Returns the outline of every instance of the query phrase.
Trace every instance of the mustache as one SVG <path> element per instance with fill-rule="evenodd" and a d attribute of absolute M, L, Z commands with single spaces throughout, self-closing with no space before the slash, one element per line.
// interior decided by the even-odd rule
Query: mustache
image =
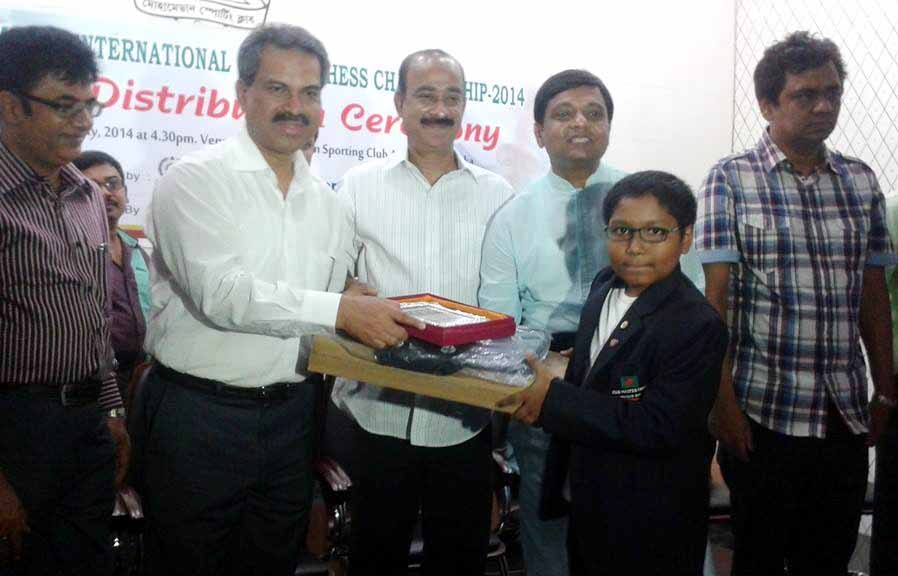
<path fill-rule="evenodd" d="M 429 118 L 425 117 L 420 120 L 420 123 L 425 126 L 434 126 L 451 127 L 455 125 L 454 119 L 448 118 Z"/>
<path fill-rule="evenodd" d="M 306 114 L 301 114 L 295 115 L 285 112 L 281 112 L 273 117 L 273 122 L 297 122 L 301 123 L 305 126 L 309 126 L 311 122 L 309 118 Z"/>

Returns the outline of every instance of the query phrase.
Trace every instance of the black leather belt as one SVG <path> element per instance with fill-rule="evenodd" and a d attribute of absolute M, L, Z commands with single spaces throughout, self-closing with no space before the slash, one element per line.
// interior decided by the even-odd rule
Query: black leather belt
<path fill-rule="evenodd" d="M 84 406 L 97 403 L 103 383 L 94 379 L 87 379 L 82 381 L 62 384 L 52 384 L 38 383 L 23 385 L 3 386 L 3 390 L 13 392 L 20 391 L 32 396 L 58 400 L 64 406 Z"/>
<path fill-rule="evenodd" d="M 290 393 L 296 390 L 301 386 L 308 386 L 307 382 L 284 382 L 258 387 L 243 387 L 230 385 L 217 381 L 198 377 L 177 371 L 158 363 L 154 369 L 162 379 L 175 383 L 181 386 L 214 396 L 234 398 L 255 401 L 262 403 L 285 400 Z"/>

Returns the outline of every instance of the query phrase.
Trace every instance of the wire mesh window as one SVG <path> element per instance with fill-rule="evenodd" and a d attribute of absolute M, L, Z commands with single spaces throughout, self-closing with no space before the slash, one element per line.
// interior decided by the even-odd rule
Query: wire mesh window
<path fill-rule="evenodd" d="M 733 152 L 755 146 L 766 123 L 760 114 L 754 92 L 752 74 L 766 47 L 784 38 L 793 31 L 807 30 L 834 41 L 840 48 L 848 75 L 845 85 L 839 124 L 828 142 L 830 146 L 867 162 L 877 174 L 885 195 L 898 194 L 898 3 L 894 0 L 736 0 L 734 125 L 732 144 Z"/>

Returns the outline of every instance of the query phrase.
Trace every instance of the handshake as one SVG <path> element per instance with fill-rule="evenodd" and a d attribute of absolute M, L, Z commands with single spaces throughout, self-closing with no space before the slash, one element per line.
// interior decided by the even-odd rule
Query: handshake
<path fill-rule="evenodd" d="M 344 331 L 356 340 L 374 348 L 383 348 L 400 345 L 409 337 L 403 326 L 412 326 L 424 330 L 424 323 L 402 311 L 398 302 L 378 298 L 376 290 L 366 284 L 350 278 L 343 293 L 338 310 L 335 328 Z"/>

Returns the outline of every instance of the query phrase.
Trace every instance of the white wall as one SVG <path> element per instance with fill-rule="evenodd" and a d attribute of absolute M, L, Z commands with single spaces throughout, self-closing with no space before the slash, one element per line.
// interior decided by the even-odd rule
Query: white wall
<path fill-rule="evenodd" d="M 734 0 L 688 0 L 675 3 L 664 0 L 576 2 L 561 0 L 536 3 L 533 9 L 520 2 L 459 0 L 453 3 L 336 1 L 332 2 L 297 2 L 293 0 L 270 0 L 268 21 L 285 21 L 305 26 L 325 42 L 334 63 L 395 69 L 407 52 L 426 47 L 440 47 L 455 55 L 465 67 L 468 79 L 524 87 L 529 95 L 525 113 L 506 145 L 520 144 L 511 154 L 497 154 L 508 165 L 501 169 L 519 184 L 544 168 L 544 154 L 532 147 L 532 95 L 546 76 L 566 68 L 582 66 L 601 76 L 611 90 L 616 106 L 611 145 L 605 159 L 626 170 L 651 168 L 671 170 L 697 186 L 712 163 L 731 149 L 734 35 Z M 135 0 L 37 0 L 30 2 L 0 0 L 0 9 L 43 11 L 102 19 L 114 30 L 117 24 L 160 21 L 135 10 Z M 169 26 L 215 28 L 219 25 L 180 20 L 164 20 Z"/>

